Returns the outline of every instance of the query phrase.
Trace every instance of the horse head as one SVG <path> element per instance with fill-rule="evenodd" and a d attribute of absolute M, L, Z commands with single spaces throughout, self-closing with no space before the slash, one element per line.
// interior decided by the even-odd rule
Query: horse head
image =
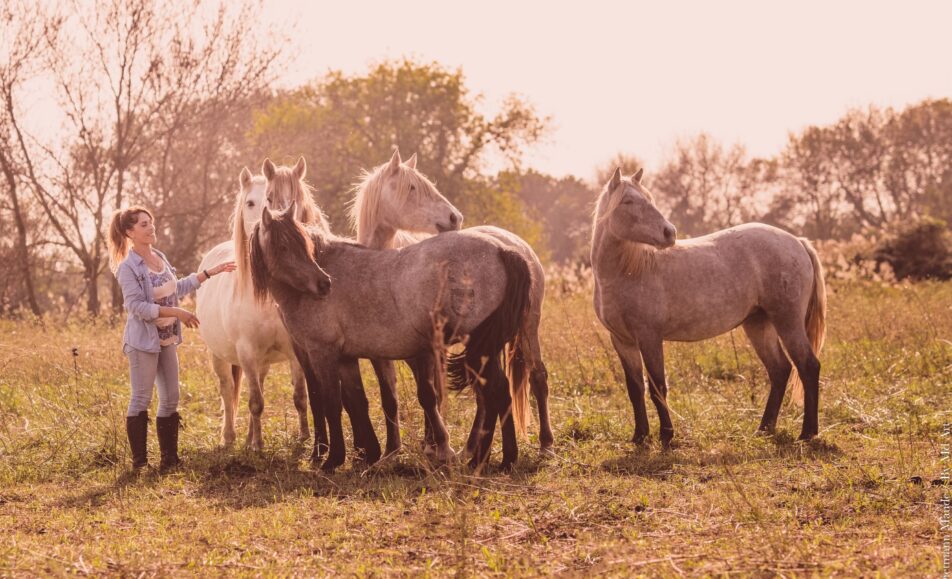
<path fill-rule="evenodd" d="M 357 194 L 351 209 L 351 220 L 357 231 L 357 239 L 362 243 L 367 243 L 376 230 L 437 234 L 442 232 L 459 230 L 462 225 L 463 216 L 416 167 L 416 154 L 412 155 L 406 162 L 402 161 L 399 150 L 395 150 L 389 162 L 378 166 L 364 175 L 364 179 L 356 186 Z"/>
<path fill-rule="evenodd" d="M 607 183 L 600 199 L 598 219 L 605 221 L 609 232 L 616 237 L 628 241 L 652 246 L 661 249 L 673 246 L 676 240 L 676 228 L 663 216 L 654 203 L 652 194 L 642 183 L 643 169 L 639 169 L 637 173 L 628 179 L 623 177 L 617 167 Z"/>
<path fill-rule="evenodd" d="M 271 209 L 277 211 L 283 211 L 293 203 L 296 207 L 294 217 L 300 222 L 306 225 L 316 225 L 329 230 L 329 226 L 324 215 L 314 201 L 311 188 L 304 180 L 307 168 L 305 159 L 302 155 L 293 167 L 277 166 L 267 157 L 262 164 L 262 173 L 266 180 L 265 198 L 267 206 Z"/>
<path fill-rule="evenodd" d="M 314 259 L 315 251 L 314 244 L 310 236 L 303 226 L 295 217 L 297 203 L 293 200 L 284 212 L 275 213 L 267 208 L 262 214 L 262 218 L 252 234 L 251 243 L 251 263 L 252 281 L 256 298 L 260 301 L 264 299 L 273 283 L 278 282 L 300 295 L 307 295 L 318 298 L 323 298 L 330 292 L 331 278 L 318 264 Z"/>

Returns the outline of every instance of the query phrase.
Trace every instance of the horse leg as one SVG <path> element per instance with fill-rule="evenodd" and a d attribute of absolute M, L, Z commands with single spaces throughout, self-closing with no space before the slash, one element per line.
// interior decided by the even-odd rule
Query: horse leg
<path fill-rule="evenodd" d="M 512 400 L 508 381 L 499 363 L 498 356 L 492 356 L 488 361 L 484 376 L 488 384 L 492 384 L 491 402 L 495 404 L 497 414 L 501 425 L 503 451 L 501 469 L 510 470 L 518 457 L 518 447 L 512 411 Z M 488 434 L 491 443 L 492 433 Z"/>
<path fill-rule="evenodd" d="M 301 441 L 307 441 L 310 437 L 310 432 L 307 414 L 308 406 L 308 397 L 305 374 L 301 365 L 296 356 L 292 355 L 289 360 L 293 389 L 293 400 L 298 416 L 300 433 L 299 437 Z"/>
<path fill-rule="evenodd" d="M 222 419 L 221 444 L 225 447 L 231 447 L 234 443 L 236 436 L 234 423 L 236 402 L 234 381 L 235 377 L 232 371 L 232 364 L 212 354 L 211 359 L 213 368 L 219 380 L 220 393 L 222 401 Z"/>
<path fill-rule="evenodd" d="M 465 450 L 467 456 L 473 457 L 477 451 L 477 447 L 481 439 L 486 412 L 486 403 L 481 396 L 476 396 L 476 411 L 470 433 L 467 439 Z"/>
<path fill-rule="evenodd" d="M 482 419 L 474 428 L 479 433 L 468 466 L 476 472 L 489 460 L 498 415 L 498 407 L 495 401 L 495 394 L 491 384 L 487 381 L 485 385 L 476 382 L 472 385 L 476 391 L 477 401 L 481 400 L 482 412 L 476 416 Z"/>
<path fill-rule="evenodd" d="M 319 351 L 310 351 L 308 357 L 319 388 L 321 406 L 328 425 L 329 435 L 329 448 L 327 457 L 321 467 L 326 472 L 331 472 L 344 463 L 346 456 L 346 451 L 342 425 L 342 395 L 339 368 L 340 361 L 335 357 L 326 355 Z"/>
<path fill-rule="evenodd" d="M 382 405 L 386 421 L 387 440 L 385 454 L 389 455 L 398 452 L 401 446 L 398 407 L 397 382 L 394 362 L 390 360 L 370 360 L 379 383 Z"/>
<path fill-rule="evenodd" d="M 632 405 L 635 423 L 635 430 L 632 438 L 632 442 L 640 445 L 645 443 L 649 437 L 650 429 L 646 408 L 642 356 L 636 344 L 627 344 L 612 334 L 612 343 L 621 361 L 625 377 L 627 391 Z"/>
<path fill-rule="evenodd" d="M 802 316 L 791 316 L 789 320 L 776 320 L 774 323 L 781 340 L 798 372 L 804 391 L 804 415 L 803 424 L 799 440 L 808 440 L 818 436 L 818 415 L 820 363 L 813 351 L 803 320 Z"/>
<path fill-rule="evenodd" d="M 369 417 L 369 404 L 364 389 L 357 358 L 343 358 L 340 363 L 339 370 L 341 384 L 343 405 L 350 418 L 353 432 L 354 443 L 360 455 L 369 465 L 378 461 L 381 455 L 380 445 Z"/>
<path fill-rule="evenodd" d="M 548 374 L 547 369 L 542 359 L 538 333 L 538 324 L 528 332 L 529 338 L 529 353 L 532 357 L 529 361 L 530 374 L 529 379 L 532 394 L 536 401 L 538 410 L 540 431 L 539 436 L 540 447 L 543 451 L 551 448 L 554 438 L 551 428 L 548 403 L 549 390 L 548 385 Z"/>
<path fill-rule="evenodd" d="M 664 448 L 668 448 L 674 433 L 666 398 L 667 388 L 664 369 L 663 342 L 659 337 L 649 339 L 641 339 L 639 343 L 643 361 L 648 374 L 649 381 L 650 395 L 659 416 L 660 426 L 660 438 Z"/>
<path fill-rule="evenodd" d="M 792 368 L 791 364 L 784 353 L 775 327 L 769 321 L 765 314 L 758 314 L 745 320 L 743 328 L 759 358 L 766 368 L 771 385 L 770 392 L 758 432 L 774 433 L 781 405 Z"/>
<path fill-rule="evenodd" d="M 255 354 L 239 350 L 238 355 L 240 364 L 248 384 L 249 408 L 250 414 L 248 432 L 245 444 L 254 451 L 260 451 L 264 448 L 261 431 L 261 419 L 264 408 L 263 379 L 267 369 L 267 364 L 259 364 Z M 261 371 L 264 366 L 264 372 Z"/>
<path fill-rule="evenodd" d="M 426 440 L 425 454 L 432 456 L 437 462 L 449 462 L 455 455 L 449 443 L 449 435 L 440 413 L 439 404 L 441 396 L 437 393 L 435 380 L 436 360 L 436 353 L 426 353 L 414 358 L 410 366 L 417 383 L 418 398 L 429 426 L 429 435 L 430 439 Z"/>
<path fill-rule="evenodd" d="M 308 401 L 310 405 L 314 426 L 314 446 L 311 458 L 311 463 L 316 463 L 322 460 L 328 448 L 328 438 L 325 419 L 321 399 L 320 385 L 306 352 L 294 345 L 294 352 L 305 378 Z"/>

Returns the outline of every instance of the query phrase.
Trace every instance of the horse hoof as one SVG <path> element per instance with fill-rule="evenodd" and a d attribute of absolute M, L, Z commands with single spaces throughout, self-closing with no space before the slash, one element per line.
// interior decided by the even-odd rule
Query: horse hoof
<path fill-rule="evenodd" d="M 649 434 L 645 433 L 641 434 L 637 433 L 631 439 L 633 444 L 643 447 L 648 445 L 649 439 Z"/>
<path fill-rule="evenodd" d="M 666 451 L 671 449 L 672 445 L 672 440 L 674 436 L 673 432 L 661 432 L 661 438 L 662 449 Z"/>
<path fill-rule="evenodd" d="M 553 445 L 554 440 L 552 436 L 548 435 L 549 436 L 540 436 L 540 450 L 544 451 L 548 451 Z"/>
<path fill-rule="evenodd" d="M 447 442 L 440 446 L 427 446 L 424 451 L 425 456 L 431 461 L 442 464 L 451 462 L 456 459 L 456 454 Z"/>
<path fill-rule="evenodd" d="M 809 442 L 816 439 L 818 437 L 818 433 L 808 433 L 802 432 L 797 440 L 800 442 Z"/>
<path fill-rule="evenodd" d="M 324 462 L 320 467 L 323 472 L 330 474 L 334 472 L 339 465 L 340 467 L 343 463 L 343 459 L 333 459 L 329 457 Z"/>

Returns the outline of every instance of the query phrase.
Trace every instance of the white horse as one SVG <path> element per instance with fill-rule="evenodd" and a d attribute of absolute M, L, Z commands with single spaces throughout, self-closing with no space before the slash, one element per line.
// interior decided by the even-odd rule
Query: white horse
<path fill-rule="evenodd" d="M 461 228 L 462 216 L 416 168 L 416 154 L 403 163 L 399 150 L 395 150 L 390 161 L 364 173 L 363 178 L 357 186 L 350 217 L 359 243 L 374 249 L 404 248 L 430 235 Z M 549 420 L 547 371 L 542 359 L 539 336 L 545 281 L 544 270 L 538 256 L 526 242 L 511 232 L 492 226 L 478 226 L 466 230 L 486 235 L 523 256 L 529 264 L 532 276 L 531 303 L 524 343 L 510 346 L 508 354 L 516 359 L 509 367 L 511 382 L 518 383 L 528 379 L 538 406 L 540 425 L 539 444 L 544 451 L 552 445 L 553 437 Z M 373 362 L 378 375 L 388 381 L 395 380 L 392 360 L 378 360 Z M 466 449 L 472 454 L 477 437 L 477 425 L 482 422 L 483 409 L 479 408 Z M 390 445 L 391 431 L 399 433 L 398 425 L 388 420 L 388 452 L 394 450 Z M 384 402 L 394 408 L 387 416 L 396 416 L 396 398 Z M 516 429 L 524 433 L 526 425 L 517 420 Z M 516 416 L 525 415 L 517 409 Z"/>
<path fill-rule="evenodd" d="M 237 266 L 236 275 L 211 277 L 198 291 L 196 313 L 201 321 L 200 333 L 210 352 L 213 368 L 219 379 L 223 410 L 221 443 L 230 447 L 235 441 L 235 424 L 240 378 L 244 375 L 248 383 L 250 419 L 247 440 L 248 446 L 257 451 L 262 450 L 261 417 L 264 407 L 264 381 L 271 364 L 289 361 L 294 392 L 294 403 L 298 414 L 301 440 L 310 438 L 307 414 L 308 401 L 304 373 L 294 354 L 292 345 L 280 316 L 272 302 L 261 304 L 254 299 L 249 270 L 248 241 L 266 206 L 276 201 L 281 208 L 293 200 L 266 199 L 267 179 L 281 177 L 301 182 L 307 169 L 303 156 L 287 176 L 276 176 L 276 169 L 269 159 L 264 162 L 262 170 L 265 176 L 254 176 L 244 167 L 239 176 L 240 188 L 233 214 L 233 239 L 219 244 L 206 254 L 199 267 L 199 271 L 223 261 L 234 260 Z M 327 223 L 310 194 L 301 194 L 301 199 L 295 199 L 299 219 L 307 223 Z"/>

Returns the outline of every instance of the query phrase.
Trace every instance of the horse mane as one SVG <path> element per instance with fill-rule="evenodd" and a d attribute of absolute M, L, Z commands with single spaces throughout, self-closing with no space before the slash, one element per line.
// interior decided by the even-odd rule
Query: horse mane
<path fill-rule="evenodd" d="M 349 207 L 349 216 L 352 228 L 356 231 L 356 238 L 359 243 L 368 244 L 374 232 L 380 224 L 380 207 L 386 174 L 391 163 L 387 162 L 377 166 L 370 171 L 362 171 L 360 180 L 353 188 L 355 195 Z M 401 205 L 415 198 L 420 199 L 439 195 L 436 186 L 417 170 L 400 164 L 398 171 L 396 201 Z"/>
<path fill-rule="evenodd" d="M 296 202 L 298 209 L 297 219 L 306 225 L 317 224 L 329 230 L 329 224 L 325 216 L 314 200 L 313 193 L 313 188 L 301 179 L 295 179 L 293 175 L 293 168 L 285 166 L 276 167 L 274 178 L 268 184 L 267 194 L 271 197 L 277 191 L 291 191 L 291 198 L 284 200 L 283 206 L 289 205 L 292 201 Z M 269 204 L 274 206 L 275 200 L 271 199 Z"/>
<path fill-rule="evenodd" d="M 246 190 L 242 188 L 236 198 L 236 203 L 232 215 L 233 237 L 237 279 L 236 288 L 244 288 L 250 282 L 249 243 L 249 239 L 246 233 L 243 213 L 248 192 L 256 185 L 267 184 L 264 176 L 258 175 L 252 177 L 252 186 Z"/>
<path fill-rule="evenodd" d="M 272 217 L 272 224 L 269 229 L 269 249 L 267 253 L 263 253 L 258 239 L 262 225 L 261 221 L 256 225 L 250 241 L 249 261 L 252 283 L 255 299 L 260 303 L 266 301 L 269 291 L 268 287 L 271 279 L 270 268 L 273 260 L 271 248 L 283 240 L 290 251 L 298 250 L 303 244 L 305 254 L 313 258 L 317 251 L 322 251 L 326 245 L 325 236 L 331 236 L 330 232 L 318 223 L 306 225 L 298 221 L 294 216 L 282 213 Z"/>
<path fill-rule="evenodd" d="M 602 255 L 608 257 L 608 266 L 614 268 L 628 276 L 636 276 L 651 270 L 655 266 L 657 249 L 646 244 L 615 238 L 613 250 L 607 256 L 602 246 Z M 607 184 L 598 197 L 595 208 L 593 222 L 593 263 L 597 244 L 605 245 L 605 237 L 609 234 L 604 228 L 603 224 L 620 205 L 623 196 L 619 194 L 612 194 L 616 191 L 624 191 L 624 186 L 632 186 L 644 195 L 653 204 L 653 196 L 647 188 L 627 177 L 622 177 L 621 184 L 611 191 Z M 601 232 L 601 235 L 594 236 L 594 232 Z"/>

